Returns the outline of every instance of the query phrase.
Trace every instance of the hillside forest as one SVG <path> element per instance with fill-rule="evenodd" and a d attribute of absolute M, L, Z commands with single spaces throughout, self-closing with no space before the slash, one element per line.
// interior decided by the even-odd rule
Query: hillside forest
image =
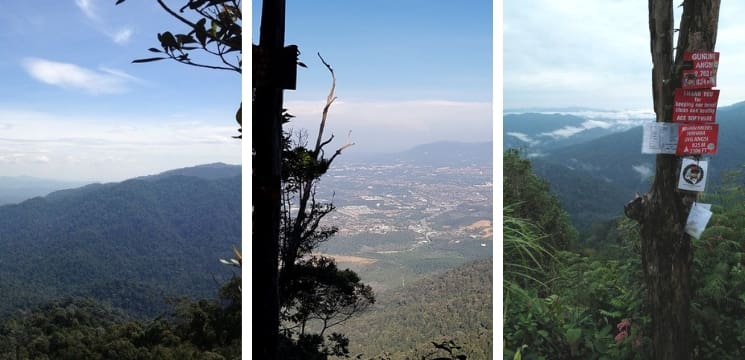
<path fill-rule="evenodd" d="M 535 174 L 531 162 L 518 150 L 510 149 L 504 152 L 504 328 L 504 359 L 649 359 L 651 354 L 650 317 L 645 306 L 645 284 L 642 275 L 638 224 L 622 216 L 579 236 L 562 205 L 552 193 L 552 184 Z M 699 359 L 729 359 L 744 358 L 745 350 L 741 345 L 745 340 L 745 274 L 742 263 L 745 253 L 742 245 L 745 226 L 745 174 L 741 169 L 726 172 L 717 188 L 704 194 L 700 201 L 713 204 L 713 216 L 701 238 L 692 240 L 693 261 L 691 313 L 692 357 Z"/>

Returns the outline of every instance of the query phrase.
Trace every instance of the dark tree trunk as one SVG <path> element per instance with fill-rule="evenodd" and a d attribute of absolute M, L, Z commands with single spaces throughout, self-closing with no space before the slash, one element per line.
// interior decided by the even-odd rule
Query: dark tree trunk
<path fill-rule="evenodd" d="M 691 240 L 684 230 L 691 204 L 696 198 L 696 194 L 676 189 L 681 159 L 674 155 L 658 154 L 656 158 L 656 173 L 650 192 L 631 201 L 625 208 L 626 215 L 640 223 L 642 243 L 642 262 L 646 281 L 648 306 L 651 312 L 653 353 L 651 358 L 663 360 L 691 359 L 692 342 L 690 330 L 691 268 L 692 259 Z M 649 18 L 653 67 L 652 81 L 655 113 L 658 122 L 672 122 L 673 92 L 681 83 L 680 76 L 683 64 L 682 55 L 684 51 L 713 51 L 715 43 L 720 0 L 684 0 L 676 57 L 673 63 L 673 4 L 671 0 L 649 0 Z"/>
<path fill-rule="evenodd" d="M 252 145 L 255 152 L 253 163 L 253 182 L 252 193 L 253 203 L 252 256 L 251 260 L 252 272 L 252 309 L 253 359 L 277 359 L 279 322 L 278 277 L 278 256 L 281 198 L 281 155 L 283 90 L 270 84 L 256 89 L 252 114 Z M 262 10 L 259 47 L 270 53 L 277 54 L 284 47 L 285 19 L 285 0 L 263 0 Z"/>

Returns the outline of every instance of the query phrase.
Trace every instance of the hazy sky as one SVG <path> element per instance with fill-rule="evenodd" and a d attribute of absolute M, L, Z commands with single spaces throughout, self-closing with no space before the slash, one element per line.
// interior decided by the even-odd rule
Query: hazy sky
<path fill-rule="evenodd" d="M 287 1 L 287 44 L 298 44 L 302 60 L 310 68 L 298 70 L 298 90 L 285 91 L 286 108 L 296 117 L 292 127 L 307 129 L 314 137 L 331 81 L 330 75 L 316 56 L 317 51 L 332 65 L 337 75 L 336 102 L 329 112 L 328 127 L 336 136 L 333 145 L 338 147 L 346 142 L 348 131 L 352 131 L 351 140 L 358 144 L 348 150 L 358 152 L 387 152 L 403 150 L 414 145 L 440 140 L 487 141 L 492 137 L 492 4 L 491 0 L 454 1 L 400 0 L 353 1 L 345 0 L 323 0 L 319 1 Z M 253 1 L 253 40 L 258 43 L 259 34 L 260 1 Z"/>
<path fill-rule="evenodd" d="M 545 107 L 568 107 L 575 106 L 619 110 L 652 110 L 651 79 L 651 62 L 647 0 L 624 1 L 618 0 L 529 0 L 525 1 L 505 1 L 503 9 L 504 57 L 504 108 Z M 745 23 L 741 18 L 745 8 L 745 1 L 722 1 L 716 51 L 721 52 L 717 88 L 721 90 L 719 106 L 727 105 L 745 100 L 745 89 L 739 81 L 745 78 L 745 67 L 739 65 L 745 61 L 745 48 L 741 45 L 745 34 Z M 675 1 L 676 20 L 679 16 L 681 1 Z"/>
<path fill-rule="evenodd" d="M 241 99 L 241 79 L 238 73 L 194 68 L 167 61 L 144 64 L 131 64 L 133 59 L 153 56 L 147 48 L 160 47 L 155 34 L 169 30 L 178 32 L 183 29 L 152 1 L 130 0 L 116 7 L 113 0 L 66 0 L 62 1 L 9 1 L 0 15 L 0 114 L 0 176 L 25 175 L 62 179 L 114 181 L 180 167 L 211 162 L 241 163 L 241 143 L 230 136 L 237 134 L 234 113 Z"/>

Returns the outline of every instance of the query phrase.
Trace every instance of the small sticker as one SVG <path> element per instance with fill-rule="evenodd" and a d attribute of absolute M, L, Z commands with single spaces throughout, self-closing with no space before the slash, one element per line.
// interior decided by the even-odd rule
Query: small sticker
<path fill-rule="evenodd" d="M 684 190 L 700 192 L 704 192 L 706 181 L 706 177 L 708 169 L 708 161 L 704 160 L 697 160 L 690 158 L 683 158 L 682 162 L 678 188 Z"/>

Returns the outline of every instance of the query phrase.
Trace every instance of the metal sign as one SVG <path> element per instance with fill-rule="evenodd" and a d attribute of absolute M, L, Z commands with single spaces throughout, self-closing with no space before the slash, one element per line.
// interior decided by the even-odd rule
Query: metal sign
<path fill-rule="evenodd" d="M 719 52 L 684 52 L 683 57 L 684 62 L 688 62 L 692 63 L 692 68 L 687 70 L 682 71 L 681 87 L 684 89 L 704 89 L 716 86 L 716 76 L 718 68 Z"/>
<path fill-rule="evenodd" d="M 719 124 L 680 124 L 678 131 L 678 142 L 676 152 L 677 155 L 692 155 L 715 154 L 718 148 L 718 134 Z"/>
<path fill-rule="evenodd" d="M 675 154 L 678 143 L 678 130 L 679 124 L 666 122 L 653 122 L 649 123 L 644 123 L 643 130 L 642 153 L 647 154 Z"/>
<path fill-rule="evenodd" d="M 715 122 L 717 106 L 720 90 L 705 89 L 699 90 L 685 90 L 680 88 L 675 90 L 674 95 L 673 122 Z"/>
<path fill-rule="evenodd" d="M 704 160 L 698 160 L 690 158 L 683 158 L 682 162 L 678 186 L 679 189 L 690 191 L 703 192 L 705 188 L 708 171 L 708 161 Z"/>

